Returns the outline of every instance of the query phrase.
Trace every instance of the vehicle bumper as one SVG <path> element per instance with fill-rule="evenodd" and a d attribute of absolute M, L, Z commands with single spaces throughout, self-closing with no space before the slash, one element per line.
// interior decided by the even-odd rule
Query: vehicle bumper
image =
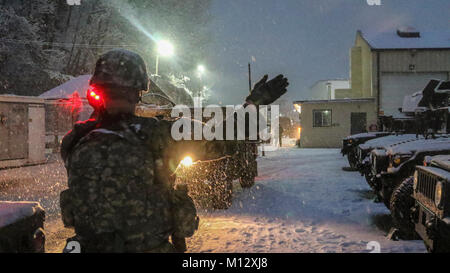
<path fill-rule="evenodd" d="M 420 202 L 416 201 L 416 205 L 413 211 L 413 220 L 415 225 L 415 229 L 417 233 L 422 239 L 430 252 L 450 252 L 450 220 L 448 217 L 443 219 L 440 218 L 434 213 L 428 209 L 423 205 Z"/>

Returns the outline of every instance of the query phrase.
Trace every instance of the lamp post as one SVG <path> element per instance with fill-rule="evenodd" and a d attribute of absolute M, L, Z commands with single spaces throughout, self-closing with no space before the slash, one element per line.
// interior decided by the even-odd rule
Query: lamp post
<path fill-rule="evenodd" d="M 202 77 L 206 70 L 205 66 L 201 64 L 200 63 L 197 67 L 197 73 L 199 74 L 197 74 L 200 81 L 201 86 L 202 86 L 200 90 L 200 97 L 204 97 L 203 96 L 204 87 L 202 81 Z"/>
<path fill-rule="evenodd" d="M 159 69 L 159 58 L 160 56 L 167 57 L 172 56 L 174 51 L 174 47 L 173 46 L 170 42 L 163 40 L 157 42 L 157 53 L 156 58 L 155 73 L 158 77 Z"/>

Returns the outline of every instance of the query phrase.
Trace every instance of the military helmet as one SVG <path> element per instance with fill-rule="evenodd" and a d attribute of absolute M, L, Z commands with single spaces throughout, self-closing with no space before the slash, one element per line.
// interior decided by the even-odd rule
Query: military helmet
<path fill-rule="evenodd" d="M 122 49 L 114 49 L 102 55 L 97 61 L 94 74 L 90 80 L 90 85 L 109 85 L 132 88 L 140 91 L 148 89 L 148 77 L 145 63 L 141 56 L 136 53 Z"/>

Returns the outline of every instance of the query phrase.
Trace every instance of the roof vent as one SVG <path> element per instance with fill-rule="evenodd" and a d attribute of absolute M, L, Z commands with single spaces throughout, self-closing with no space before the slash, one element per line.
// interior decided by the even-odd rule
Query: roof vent
<path fill-rule="evenodd" d="M 414 28 L 412 27 L 401 27 L 397 29 L 397 34 L 399 37 L 406 38 L 420 38 L 420 32 Z"/>

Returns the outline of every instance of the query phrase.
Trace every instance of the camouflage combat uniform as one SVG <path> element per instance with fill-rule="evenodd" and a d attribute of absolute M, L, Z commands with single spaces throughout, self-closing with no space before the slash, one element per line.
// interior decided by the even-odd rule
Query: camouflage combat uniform
<path fill-rule="evenodd" d="M 72 147 L 70 152 L 63 152 L 69 179 L 68 181 L 69 189 L 61 195 L 61 206 L 64 223 L 68 226 L 74 226 L 77 235 L 76 240 L 80 241 L 83 250 L 89 252 L 139 252 L 154 251 L 158 252 L 175 251 L 168 242 L 168 237 L 175 233 L 183 238 L 192 236 L 197 227 L 198 221 L 194 204 L 186 192 L 174 189 L 174 178 L 171 174 L 177 164 L 170 147 L 177 147 L 170 135 L 171 122 L 155 119 L 138 117 L 131 115 L 110 116 L 105 113 L 99 121 L 91 120 L 75 125 L 74 129 L 64 139 L 65 147 L 69 141 Z"/>

